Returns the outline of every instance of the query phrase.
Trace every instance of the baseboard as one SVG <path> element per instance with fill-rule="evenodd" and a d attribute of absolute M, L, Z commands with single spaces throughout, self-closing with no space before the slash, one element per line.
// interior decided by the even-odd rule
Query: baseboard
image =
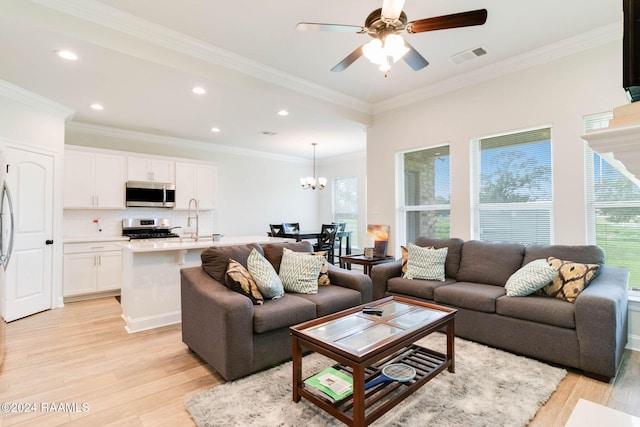
<path fill-rule="evenodd" d="M 632 334 L 628 335 L 628 340 L 627 344 L 625 348 L 631 350 L 636 351 L 640 351 L 640 336 L 636 335 L 630 335 Z"/>
<path fill-rule="evenodd" d="M 129 333 L 134 333 L 169 325 L 175 324 L 181 322 L 181 312 L 179 311 L 169 313 L 165 313 L 161 315 L 155 316 L 143 317 L 134 319 L 124 315 L 120 315 L 126 323 L 125 330 Z"/>

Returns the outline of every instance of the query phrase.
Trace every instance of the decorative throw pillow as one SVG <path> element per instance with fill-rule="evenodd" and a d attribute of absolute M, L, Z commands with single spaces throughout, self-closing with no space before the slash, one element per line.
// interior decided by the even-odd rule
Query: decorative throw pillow
<path fill-rule="evenodd" d="M 319 256 L 323 261 L 318 278 L 318 286 L 327 286 L 331 284 L 328 272 L 328 268 L 327 251 L 319 251 L 317 252 L 307 252 L 306 254 L 317 256 Z"/>
<path fill-rule="evenodd" d="M 447 247 L 439 249 L 425 248 L 413 244 L 409 244 L 407 248 L 408 252 L 407 263 L 407 270 L 405 278 L 412 279 L 438 280 L 445 281 L 445 263 L 448 250 Z"/>
<path fill-rule="evenodd" d="M 598 264 L 586 264 L 563 260 L 553 257 L 548 257 L 547 263 L 556 269 L 557 273 L 554 278 L 552 283 L 544 287 L 542 291 L 547 295 L 573 303 L 581 292 L 587 287 L 589 283 L 596 275 L 600 267 Z"/>
<path fill-rule="evenodd" d="M 284 247 L 283 252 L 279 275 L 285 291 L 307 294 L 314 294 L 318 292 L 318 279 L 323 262 L 321 257 L 313 256 L 303 253 L 294 252 Z"/>
<path fill-rule="evenodd" d="M 407 270 L 408 252 L 407 248 L 405 246 L 401 246 L 401 254 L 402 258 L 401 269 L 402 277 L 405 277 L 406 275 Z"/>
<path fill-rule="evenodd" d="M 251 275 L 247 269 L 241 264 L 235 260 L 230 259 L 228 265 L 225 277 L 225 283 L 228 288 L 249 297 L 254 305 L 259 305 L 263 304 L 263 297 Z"/>
<path fill-rule="evenodd" d="M 256 250 L 254 248 L 250 254 L 247 261 L 248 269 L 258 288 L 263 297 L 275 299 L 283 296 L 285 292 L 281 280 L 270 262 Z"/>
<path fill-rule="evenodd" d="M 507 296 L 527 296 L 537 291 L 552 282 L 556 275 L 557 271 L 554 267 L 548 264 L 546 259 L 537 259 L 525 265 L 510 276 L 505 285 L 506 292 Z"/>

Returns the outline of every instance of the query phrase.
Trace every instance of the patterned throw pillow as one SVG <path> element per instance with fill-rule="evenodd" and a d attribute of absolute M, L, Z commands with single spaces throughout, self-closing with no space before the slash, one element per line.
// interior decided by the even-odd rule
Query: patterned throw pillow
<path fill-rule="evenodd" d="M 230 259 L 228 265 L 225 277 L 225 283 L 228 288 L 249 297 L 254 305 L 259 305 L 263 304 L 263 297 L 256 284 L 248 270 L 241 264 L 235 260 Z"/>
<path fill-rule="evenodd" d="M 279 275 L 285 291 L 307 294 L 316 294 L 318 291 L 318 279 L 323 262 L 321 257 L 315 256 L 311 256 L 307 253 L 301 253 L 292 251 L 283 247 L 283 253 Z"/>
<path fill-rule="evenodd" d="M 538 259 L 527 264 L 518 270 L 510 276 L 505 285 L 506 292 L 507 296 L 527 296 L 537 291 L 550 283 L 556 275 L 557 270 L 548 264 L 546 259 Z"/>
<path fill-rule="evenodd" d="M 554 278 L 552 283 L 544 287 L 542 291 L 547 295 L 570 302 L 574 303 L 579 294 L 587 287 L 589 283 L 596 275 L 600 267 L 598 264 L 586 264 L 563 260 L 553 257 L 549 257 L 546 262 L 556 269 L 557 273 Z"/>
<path fill-rule="evenodd" d="M 401 269 L 401 277 L 406 278 L 408 255 L 408 250 L 405 246 L 401 246 L 401 254 L 402 258 Z M 429 246 L 428 249 L 436 249 L 432 246 Z"/>
<path fill-rule="evenodd" d="M 249 255 L 247 262 L 248 269 L 258 288 L 263 297 L 275 299 L 283 296 L 285 292 L 281 280 L 270 262 L 256 250 L 254 248 Z"/>
<path fill-rule="evenodd" d="M 328 272 L 328 268 L 327 251 L 319 251 L 317 252 L 307 252 L 307 254 L 321 257 L 323 261 L 318 278 L 318 286 L 327 286 L 331 284 Z"/>
<path fill-rule="evenodd" d="M 439 249 L 425 248 L 412 244 L 408 244 L 407 270 L 405 278 L 410 279 L 420 279 L 445 281 L 445 264 L 448 248 L 446 247 Z"/>

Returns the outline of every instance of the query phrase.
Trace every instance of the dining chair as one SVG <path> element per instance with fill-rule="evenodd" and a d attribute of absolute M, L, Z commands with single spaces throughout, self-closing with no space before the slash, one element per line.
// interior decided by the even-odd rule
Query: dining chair
<path fill-rule="evenodd" d="M 342 256 L 342 241 L 343 237 L 337 234 L 336 236 L 336 240 L 334 246 L 334 255 L 337 248 L 338 252 L 338 262 L 340 257 Z M 346 222 L 335 222 L 332 224 L 336 224 L 337 228 L 337 233 L 343 232 L 346 231 Z"/>
<path fill-rule="evenodd" d="M 314 251 L 327 251 L 327 260 L 332 264 L 334 264 L 334 247 L 338 228 L 336 224 L 322 224 L 321 231 L 316 244 L 314 244 Z"/>
<path fill-rule="evenodd" d="M 270 228 L 271 236 L 274 237 L 279 237 L 284 235 L 284 229 L 283 224 L 269 224 Z"/>
<path fill-rule="evenodd" d="M 300 229 L 299 223 L 284 223 L 282 224 L 284 231 L 284 233 L 287 234 L 299 233 Z"/>

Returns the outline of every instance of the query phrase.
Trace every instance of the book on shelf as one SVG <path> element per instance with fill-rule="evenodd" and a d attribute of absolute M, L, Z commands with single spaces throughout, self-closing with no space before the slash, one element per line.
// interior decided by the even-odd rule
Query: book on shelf
<path fill-rule="evenodd" d="M 330 367 L 308 378 L 304 381 L 306 389 L 311 393 L 329 400 L 333 403 L 340 401 L 351 395 L 353 390 L 352 383 L 352 378 L 348 375 L 334 368 Z"/>

